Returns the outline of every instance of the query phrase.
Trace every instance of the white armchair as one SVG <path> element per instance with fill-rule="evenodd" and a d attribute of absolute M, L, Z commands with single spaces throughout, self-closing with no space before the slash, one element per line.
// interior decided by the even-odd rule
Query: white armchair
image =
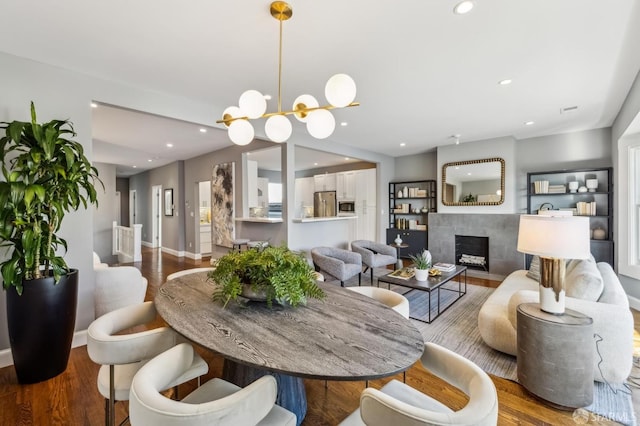
<path fill-rule="evenodd" d="M 126 306 L 138 304 L 144 302 L 148 282 L 137 268 L 130 266 L 119 266 L 117 267 L 111 267 L 94 269 L 95 281 L 94 301 L 95 313 L 96 319 L 106 313 Z"/>
<path fill-rule="evenodd" d="M 390 382 L 381 389 L 366 388 L 361 394 L 360 407 L 339 425 L 344 426 L 360 426 L 451 425 L 474 425 L 483 426 L 496 425 L 498 416 L 498 401 L 496 388 L 489 376 L 471 361 L 447 349 L 432 343 L 426 343 L 424 353 L 421 360 L 424 368 L 464 392 L 469 398 L 467 405 L 455 412 L 445 405 L 409 386 L 396 380 Z"/>

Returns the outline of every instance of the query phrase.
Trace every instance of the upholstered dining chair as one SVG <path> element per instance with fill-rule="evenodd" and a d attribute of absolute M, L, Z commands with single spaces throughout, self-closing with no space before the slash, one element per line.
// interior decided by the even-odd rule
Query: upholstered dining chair
<path fill-rule="evenodd" d="M 445 405 L 415 389 L 396 380 L 391 381 L 380 389 L 366 388 L 361 394 L 360 407 L 342 422 L 340 426 L 366 425 L 370 426 L 439 425 L 474 425 L 483 426 L 496 425 L 498 416 L 498 402 L 496 388 L 489 376 L 471 361 L 447 349 L 432 343 L 426 343 L 421 362 L 426 369 L 464 392 L 469 398 L 467 405 L 455 412 Z"/>
<path fill-rule="evenodd" d="M 193 268 L 180 271 L 170 274 L 167 277 L 167 281 L 170 280 L 186 275 L 195 273 L 204 272 L 215 270 L 215 267 L 201 267 L 197 268 Z"/>
<path fill-rule="evenodd" d="M 364 295 L 374 299 L 395 310 L 408 320 L 409 317 L 409 302 L 407 298 L 400 294 L 394 291 L 382 288 L 370 286 L 361 286 L 357 287 L 347 287 L 347 289 Z"/>
<path fill-rule="evenodd" d="M 365 267 L 365 272 L 370 269 L 371 279 L 371 283 L 373 286 L 374 268 L 379 267 L 384 267 L 388 265 L 396 265 L 397 261 L 397 252 L 395 248 L 388 245 L 367 240 L 358 240 L 351 242 L 351 250 L 360 254 L 362 258 L 362 262 Z"/>
<path fill-rule="evenodd" d="M 138 269 L 132 266 L 118 266 L 94 269 L 95 282 L 94 297 L 94 305 L 96 319 L 106 313 L 126 306 L 139 304 L 144 302 L 148 282 Z"/>
<path fill-rule="evenodd" d="M 358 281 L 361 286 L 362 259 L 361 254 L 338 248 L 328 247 L 316 247 L 311 250 L 311 255 L 314 266 L 316 270 L 324 275 L 330 275 L 340 281 L 342 287 L 344 287 L 344 282 L 358 274 Z"/>
<path fill-rule="evenodd" d="M 107 313 L 92 322 L 87 330 L 87 348 L 89 356 L 95 363 L 102 365 L 98 373 L 97 386 L 100 393 L 105 399 L 105 425 L 115 425 L 115 402 L 128 400 L 132 380 L 137 371 L 150 359 L 179 343 L 185 342 L 183 338 L 167 326 L 129 334 L 120 334 L 121 331 L 148 323 L 156 318 L 156 310 L 152 301 L 140 304 L 127 306 Z M 166 384 L 165 390 L 201 376 L 208 372 L 208 365 L 200 356 L 195 355 L 183 373 Z"/>
<path fill-rule="evenodd" d="M 207 382 L 188 395 L 181 402 L 169 399 L 159 393 L 189 369 L 193 362 L 194 350 L 189 344 L 180 344 L 155 357 L 140 369 L 134 377 L 130 392 L 129 404 L 130 418 L 132 426 L 160 425 L 167 426 L 181 425 L 198 426 L 205 425 L 234 426 L 238 425 L 249 426 L 255 425 L 292 426 L 296 425 L 296 415 L 275 404 L 277 392 L 277 382 L 273 376 L 265 375 L 244 388 L 239 387 L 222 379 L 215 378 Z"/>

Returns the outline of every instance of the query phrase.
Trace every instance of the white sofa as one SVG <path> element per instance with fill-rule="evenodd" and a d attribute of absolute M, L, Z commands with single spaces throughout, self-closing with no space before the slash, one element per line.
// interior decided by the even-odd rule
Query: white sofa
<path fill-rule="evenodd" d="M 581 277 L 577 272 L 571 273 L 569 263 L 567 267 L 567 278 L 565 282 L 567 287 L 566 308 L 580 312 L 592 318 L 594 325 L 594 379 L 601 382 L 616 383 L 624 382 L 630 374 L 632 366 L 634 321 L 626 294 L 610 264 L 589 260 L 594 266 L 586 265 L 592 269 L 591 274 L 600 274 L 601 280 L 600 287 L 592 287 L 585 291 Z M 522 303 L 539 302 L 538 281 L 527 276 L 528 270 L 519 270 L 510 274 L 485 302 L 479 313 L 478 323 L 481 336 L 487 345 L 499 351 L 517 356 L 516 315 L 517 306 Z M 579 299 L 574 295 L 585 296 Z"/>

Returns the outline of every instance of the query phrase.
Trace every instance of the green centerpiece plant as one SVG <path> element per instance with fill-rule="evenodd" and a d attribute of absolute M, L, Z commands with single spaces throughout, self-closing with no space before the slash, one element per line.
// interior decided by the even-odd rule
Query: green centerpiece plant
<path fill-rule="evenodd" d="M 216 268 L 207 275 L 219 285 L 213 295 L 213 300 L 222 301 L 225 308 L 230 301 L 237 301 L 239 297 L 262 299 L 271 307 L 274 301 L 294 307 L 307 302 L 307 298 L 323 299 L 325 294 L 316 282 L 316 275 L 313 269 L 302 254 L 291 251 L 285 246 L 256 248 L 238 252 L 231 252 L 221 257 L 216 264 Z"/>
<path fill-rule="evenodd" d="M 410 260 L 413 262 L 416 280 L 421 281 L 425 281 L 428 277 L 429 269 L 431 268 L 432 258 L 430 253 L 428 250 L 424 250 L 420 253 L 415 255 L 409 255 Z"/>

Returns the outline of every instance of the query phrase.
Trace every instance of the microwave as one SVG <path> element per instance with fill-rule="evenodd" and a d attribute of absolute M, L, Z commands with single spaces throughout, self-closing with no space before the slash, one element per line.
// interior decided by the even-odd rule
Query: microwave
<path fill-rule="evenodd" d="M 339 201 L 338 204 L 338 213 L 355 213 L 355 202 L 353 201 Z"/>

